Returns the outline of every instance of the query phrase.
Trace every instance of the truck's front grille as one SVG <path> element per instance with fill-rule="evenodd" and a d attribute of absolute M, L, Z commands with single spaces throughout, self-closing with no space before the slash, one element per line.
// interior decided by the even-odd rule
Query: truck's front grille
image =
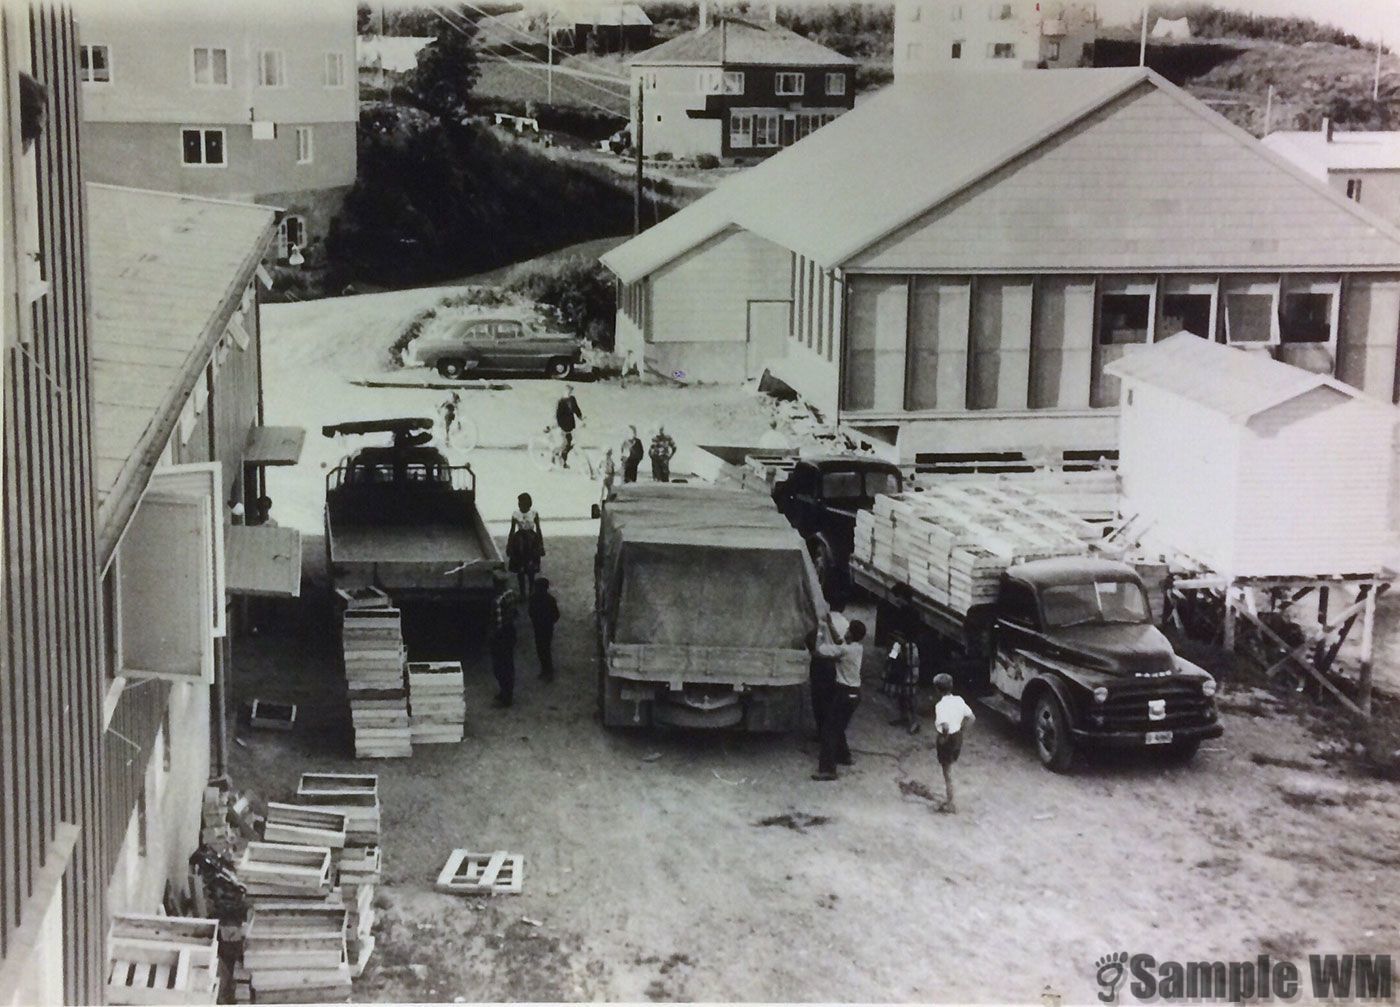
<path fill-rule="evenodd" d="M 1094 705 L 1094 711 L 1102 715 L 1104 729 L 1112 731 L 1158 731 L 1210 723 L 1213 701 L 1202 694 L 1200 686 L 1194 683 L 1160 681 L 1155 683 L 1129 684 L 1109 688 L 1109 697 L 1105 703 Z M 1161 716 L 1153 718 L 1153 709 L 1160 710 Z"/>

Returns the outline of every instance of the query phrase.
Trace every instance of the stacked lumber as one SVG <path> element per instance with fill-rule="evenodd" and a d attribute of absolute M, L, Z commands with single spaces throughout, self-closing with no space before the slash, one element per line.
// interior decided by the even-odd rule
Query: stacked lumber
<path fill-rule="evenodd" d="M 237 873 L 255 906 L 259 898 L 322 898 L 331 892 L 331 849 L 321 846 L 308 846 L 266 842 L 250 842 L 237 865 Z"/>
<path fill-rule="evenodd" d="M 1001 574 L 1014 563 L 1053 557 L 1084 555 L 1089 542 L 1100 536 L 1097 530 L 1067 512 L 992 486 L 954 483 L 896 495 L 877 497 L 872 511 L 858 513 L 852 555 L 888 577 L 907 584 L 921 596 L 959 613 L 996 600 Z"/>
<path fill-rule="evenodd" d="M 404 677 L 405 656 L 400 611 L 393 608 L 348 608 L 342 615 L 342 639 L 344 663 L 357 758 L 381 758 L 408 757 L 412 754 L 407 692 Z"/>
<path fill-rule="evenodd" d="M 313 1003 L 348 999 L 351 991 L 351 977 L 346 948 L 346 908 L 337 900 L 322 903 L 301 901 L 261 901 L 255 908 L 247 928 L 243 957 L 243 965 L 253 997 L 260 1002 Z"/>
<path fill-rule="evenodd" d="M 407 666 L 411 739 L 413 744 L 457 743 L 463 741 L 465 716 L 464 682 L 461 663 L 450 662 L 409 662 Z"/>
<path fill-rule="evenodd" d="M 120 1005 L 215 1004 L 218 999 L 218 920 L 117 913 L 113 918 L 109 934 L 106 1003 Z"/>

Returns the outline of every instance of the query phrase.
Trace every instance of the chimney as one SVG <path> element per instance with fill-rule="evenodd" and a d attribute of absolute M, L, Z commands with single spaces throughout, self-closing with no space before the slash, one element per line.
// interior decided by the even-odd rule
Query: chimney
<path fill-rule="evenodd" d="M 709 15 L 708 0 L 699 0 L 699 30 L 704 31 L 709 27 Z"/>
<path fill-rule="evenodd" d="M 1329 143 L 1333 142 L 1334 132 L 1334 122 L 1328 117 L 1324 117 L 1322 121 L 1322 131 L 1325 138 L 1325 142 Z"/>

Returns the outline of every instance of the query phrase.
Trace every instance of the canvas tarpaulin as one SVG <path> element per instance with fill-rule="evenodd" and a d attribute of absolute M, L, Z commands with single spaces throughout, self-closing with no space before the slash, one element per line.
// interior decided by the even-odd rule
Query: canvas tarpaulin
<path fill-rule="evenodd" d="M 612 629 L 612 643 L 800 649 L 816 625 L 820 595 L 804 545 L 769 499 L 759 494 L 683 485 L 624 485 L 606 507 L 599 542 L 599 607 Z"/>

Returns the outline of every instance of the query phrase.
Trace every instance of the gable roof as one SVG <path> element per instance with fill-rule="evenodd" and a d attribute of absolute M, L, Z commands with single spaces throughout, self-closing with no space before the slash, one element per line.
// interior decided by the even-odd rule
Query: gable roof
<path fill-rule="evenodd" d="M 1350 132 L 1334 131 L 1330 142 L 1322 131 L 1276 131 L 1264 137 L 1263 144 L 1319 179 L 1326 179 L 1329 171 L 1362 170 L 1400 170 L 1400 131 L 1364 131 Z"/>
<path fill-rule="evenodd" d="M 270 207 L 88 184 L 90 252 L 93 289 L 92 330 L 95 472 L 100 540 L 108 543 L 124 526 L 186 401 L 237 307 L 273 232 L 276 211 Z"/>
<path fill-rule="evenodd" d="M 1239 423 L 1300 396 L 1321 389 L 1329 389 L 1359 403 L 1376 407 L 1400 419 L 1400 411 L 1379 400 L 1368 399 L 1358 390 L 1330 376 L 1308 371 L 1276 360 L 1261 352 L 1236 349 L 1184 331 L 1148 346 L 1140 347 L 1107 365 L 1103 370 L 1128 384 L 1141 383 L 1198 404 Z"/>
<path fill-rule="evenodd" d="M 629 62 L 633 66 L 681 65 L 686 66 L 757 65 L 792 66 L 853 66 L 855 61 L 779 25 L 753 22 L 737 18 L 723 17 L 705 29 L 697 28 L 639 54 Z"/>
<path fill-rule="evenodd" d="M 912 221 L 944 205 L 993 173 L 1036 151 L 1109 104 L 1137 90 L 1163 93 L 1214 132 L 1208 146 L 1259 159 L 1303 188 L 1343 228 L 1352 240 L 1351 261 L 1369 266 L 1400 265 L 1400 232 L 1376 215 L 1316 182 L 1153 72 L 1138 67 L 1017 73 L 969 72 L 934 75 L 894 85 L 756 167 L 734 176 L 709 194 L 602 259 L 625 283 L 639 279 L 729 225 L 738 226 L 832 268 L 846 264 L 853 256 Z"/>

